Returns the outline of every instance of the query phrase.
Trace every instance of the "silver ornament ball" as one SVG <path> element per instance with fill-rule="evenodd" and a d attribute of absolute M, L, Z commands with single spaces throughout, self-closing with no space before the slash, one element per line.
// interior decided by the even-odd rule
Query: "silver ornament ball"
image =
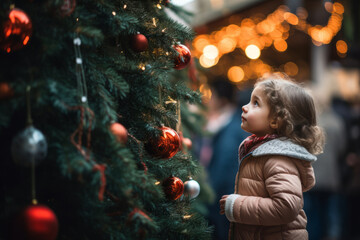
<path fill-rule="evenodd" d="M 12 143 L 11 147 L 12 155 L 14 162 L 22 166 L 31 166 L 33 160 L 35 165 L 45 158 L 47 154 L 47 142 L 42 132 L 32 126 L 29 126 L 22 131 L 14 137 Z"/>
<path fill-rule="evenodd" d="M 184 183 L 184 195 L 189 197 L 191 199 L 195 198 L 199 195 L 200 191 L 200 186 L 198 182 L 192 179 L 190 179 Z"/>

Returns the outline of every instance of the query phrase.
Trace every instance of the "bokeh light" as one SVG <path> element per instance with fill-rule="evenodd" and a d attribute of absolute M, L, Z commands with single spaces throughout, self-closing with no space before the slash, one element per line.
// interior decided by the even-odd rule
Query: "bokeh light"
<path fill-rule="evenodd" d="M 250 44 L 252 45 L 247 46 L 245 50 L 245 53 L 248 58 L 252 59 L 256 59 L 260 57 L 261 53 L 260 49 L 256 45 Z"/>
<path fill-rule="evenodd" d="M 274 46 L 277 51 L 282 52 L 286 51 L 287 47 L 288 47 L 286 41 L 283 39 L 278 39 L 274 41 Z"/>
<path fill-rule="evenodd" d="M 288 62 L 284 65 L 284 69 L 285 73 L 289 75 L 290 76 L 294 76 L 298 74 L 298 67 L 295 63 L 291 62 Z"/>
<path fill-rule="evenodd" d="M 206 58 L 211 59 L 215 59 L 217 56 L 218 58 L 219 52 L 216 46 L 214 45 L 208 45 L 206 46 L 205 46 L 203 50 L 203 54 Z"/>
<path fill-rule="evenodd" d="M 348 47 L 345 41 L 341 40 L 338 40 L 336 43 L 336 48 L 338 52 L 343 54 L 347 53 L 348 49 Z"/>
<path fill-rule="evenodd" d="M 217 58 L 213 59 L 210 59 L 205 56 L 206 55 L 201 55 L 199 59 L 200 65 L 205 68 L 209 68 L 217 64 L 218 60 Z"/>
<path fill-rule="evenodd" d="M 303 7 L 297 7 L 296 13 L 292 13 L 287 5 L 282 5 L 267 15 L 257 14 L 245 18 L 237 17 L 233 17 L 229 24 L 208 34 L 202 34 L 196 37 L 193 42 L 193 56 L 199 59 L 200 65 L 205 68 L 209 68 L 215 66 L 224 55 L 230 53 L 237 54 L 245 52 L 246 57 L 252 60 L 247 63 L 244 63 L 240 66 L 234 66 L 227 70 L 228 67 L 226 62 L 221 62 L 222 66 L 218 66 L 222 73 L 227 72 L 233 82 L 238 82 L 240 78 L 239 76 L 243 76 L 241 81 L 258 77 L 269 72 L 273 72 L 277 68 L 259 61 L 261 56 L 261 52 L 269 47 L 273 47 L 276 51 L 281 52 L 287 51 L 289 47 L 287 42 L 292 36 L 294 28 L 309 35 L 314 45 L 319 46 L 326 44 L 330 44 L 333 39 L 341 29 L 343 21 L 344 6 L 338 2 L 333 3 L 326 1 L 323 6 L 330 16 L 326 25 L 312 25 L 308 20 L 308 11 Z M 293 62 L 288 62 L 281 67 L 288 75 L 293 76 L 297 75 L 299 71 L 299 67 Z M 343 41 L 337 41 L 336 46 L 337 54 L 341 57 L 345 57 L 348 50 L 347 44 Z M 240 51 L 235 52 L 238 48 Z M 237 74 L 232 74 L 237 71 Z"/>
<path fill-rule="evenodd" d="M 227 74 L 228 78 L 231 82 L 237 83 L 243 80 L 245 75 L 244 71 L 241 67 L 237 66 L 234 66 L 229 69 Z"/>

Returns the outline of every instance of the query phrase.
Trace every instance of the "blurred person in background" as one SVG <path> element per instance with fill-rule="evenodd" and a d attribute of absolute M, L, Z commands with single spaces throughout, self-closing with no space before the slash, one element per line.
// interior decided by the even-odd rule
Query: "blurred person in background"
<path fill-rule="evenodd" d="M 240 101 L 236 99 L 236 87 L 226 79 L 222 78 L 218 78 L 209 83 L 213 95 L 208 103 L 207 122 L 205 132 L 208 134 L 201 139 L 200 162 L 205 168 L 207 172 L 208 181 L 215 193 L 215 201 L 208 208 L 209 215 L 207 216 L 210 224 L 214 226 L 213 239 L 220 240 L 228 239 L 229 222 L 225 216 L 219 214 L 219 207 L 218 203 L 222 195 L 230 192 L 234 192 L 234 181 L 238 167 L 237 157 L 239 144 L 249 135 L 241 129 L 241 113 L 242 99 L 248 99 L 242 95 L 250 95 L 250 93 L 242 92 L 238 92 Z"/>
<path fill-rule="evenodd" d="M 358 95 L 347 101 L 339 98 L 334 100 L 334 105 L 336 110 L 342 117 L 345 121 L 346 125 L 346 131 L 347 141 L 346 156 L 344 159 L 344 163 L 345 167 L 343 177 L 344 187 L 343 187 L 346 194 L 346 217 L 344 227 L 344 240 L 360 240 L 360 163 L 360 96 Z"/>
<path fill-rule="evenodd" d="M 309 240 L 338 240 L 341 238 L 343 219 L 343 207 L 344 199 L 340 193 L 341 181 L 341 164 L 344 160 L 344 156 L 346 148 L 346 137 L 345 124 L 343 120 L 333 109 L 331 105 L 331 93 L 322 88 L 314 89 L 315 103 L 316 101 L 319 115 L 318 120 L 319 125 L 324 129 L 326 136 L 326 142 L 324 152 L 318 156 L 318 160 L 313 164 L 316 180 L 314 188 L 304 194 L 304 209 L 308 217 L 308 223 L 307 227 L 309 234 Z"/>

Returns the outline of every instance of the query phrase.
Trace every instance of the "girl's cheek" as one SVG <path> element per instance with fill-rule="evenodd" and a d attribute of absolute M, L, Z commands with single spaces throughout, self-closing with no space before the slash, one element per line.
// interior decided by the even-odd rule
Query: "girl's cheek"
<path fill-rule="evenodd" d="M 250 116 L 247 117 L 247 122 L 252 122 L 250 123 L 254 122 L 254 117 Z"/>

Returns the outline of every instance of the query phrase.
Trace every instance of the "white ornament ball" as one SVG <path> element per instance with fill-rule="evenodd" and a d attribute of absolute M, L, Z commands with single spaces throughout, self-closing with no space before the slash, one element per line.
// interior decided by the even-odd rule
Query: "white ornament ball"
<path fill-rule="evenodd" d="M 40 162 L 46 157 L 47 153 L 47 142 L 42 132 L 32 126 L 29 126 L 22 131 L 13 138 L 11 147 L 12 155 L 14 162 L 22 166 L 31 166 L 33 160 L 35 165 L 36 165 Z"/>
<path fill-rule="evenodd" d="M 195 198 L 199 195 L 200 191 L 200 186 L 198 182 L 192 179 L 190 179 L 184 183 L 184 195 L 189 197 L 191 199 Z"/>

